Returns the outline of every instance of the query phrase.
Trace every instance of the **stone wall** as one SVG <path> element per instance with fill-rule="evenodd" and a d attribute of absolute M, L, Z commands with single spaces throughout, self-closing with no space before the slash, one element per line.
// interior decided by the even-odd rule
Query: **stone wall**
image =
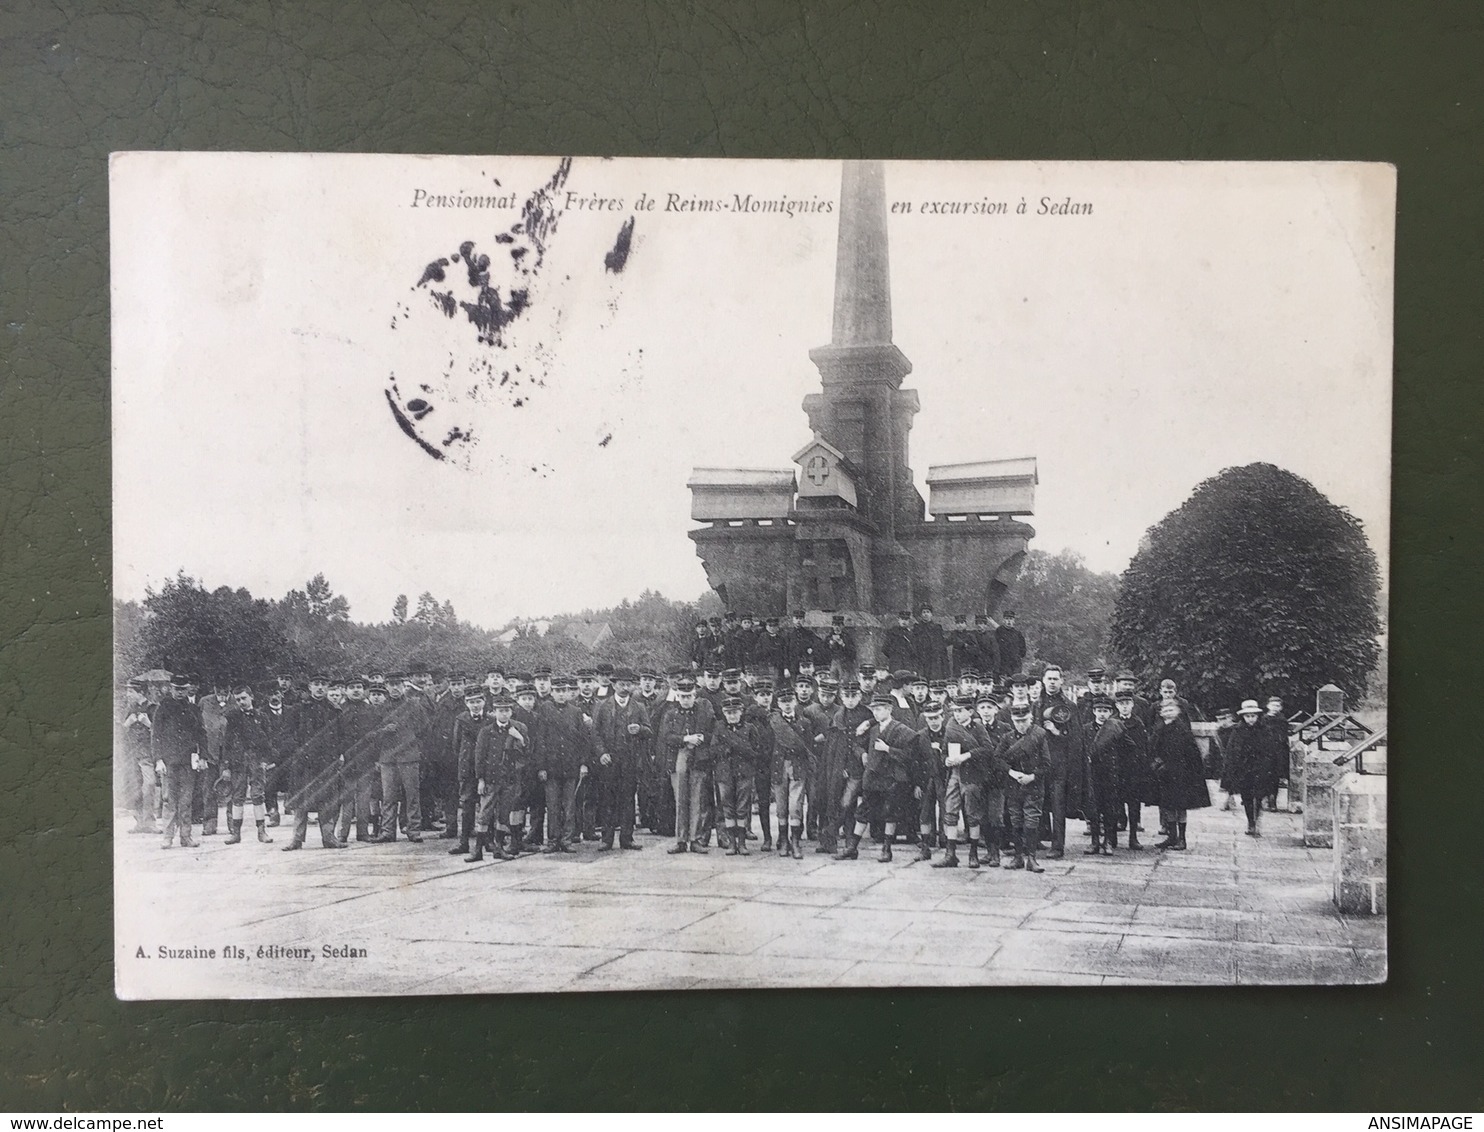
<path fill-rule="evenodd" d="M 1331 848 L 1334 843 L 1334 785 L 1344 771 L 1332 763 L 1336 753 L 1322 749 L 1308 751 L 1305 762 L 1304 775 L 1305 802 L 1303 816 L 1303 844 L 1312 848 Z"/>
<path fill-rule="evenodd" d="M 1348 772 L 1335 783 L 1333 789 L 1333 846 L 1334 854 L 1333 897 L 1338 910 L 1345 915 L 1385 914 L 1387 881 L 1387 777 L 1383 775 Z"/>

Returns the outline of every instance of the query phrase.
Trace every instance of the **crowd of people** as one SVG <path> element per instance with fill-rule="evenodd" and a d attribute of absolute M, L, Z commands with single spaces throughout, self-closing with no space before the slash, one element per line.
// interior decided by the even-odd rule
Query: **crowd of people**
<path fill-rule="evenodd" d="M 155 703 L 148 685 L 130 680 L 120 724 L 121 755 L 138 776 L 135 833 L 163 835 L 163 847 L 195 846 L 194 828 L 239 844 L 249 814 L 261 843 L 291 814 L 287 852 L 305 848 L 312 813 L 324 848 L 434 836 L 469 862 L 571 851 L 581 842 L 638 851 L 640 827 L 674 841 L 667 852 L 748 855 L 757 849 L 803 859 L 805 843 L 840 860 L 857 860 L 868 836 L 885 863 L 900 844 L 937 868 L 996 866 L 1041 871 L 1040 856 L 1064 857 L 1068 817 L 1085 820 L 1091 856 L 1141 849 L 1145 805 L 1157 808 L 1163 851 L 1187 848 L 1187 811 L 1211 805 L 1208 778 L 1242 800 L 1252 837 L 1287 772 L 1289 731 L 1279 698 L 1218 713 L 1219 727 L 1205 759 L 1190 726 L 1200 715 L 1168 678 L 1146 699 L 1133 673 L 1090 670 L 1076 695 L 1055 663 L 1032 676 L 1020 670 L 1025 648 L 1009 614 L 987 633 L 943 631 L 927 609 L 917 620 L 904 613 L 877 661 L 856 664 L 838 619 L 827 637 L 770 618 L 753 627 L 745 617 L 698 627 L 689 662 L 660 671 L 599 665 L 567 676 L 541 666 L 530 672 L 446 673 L 421 660 L 394 674 L 278 674 L 265 685 L 204 683 L 179 673 Z M 1016 671 L 999 672 L 1008 653 Z"/>

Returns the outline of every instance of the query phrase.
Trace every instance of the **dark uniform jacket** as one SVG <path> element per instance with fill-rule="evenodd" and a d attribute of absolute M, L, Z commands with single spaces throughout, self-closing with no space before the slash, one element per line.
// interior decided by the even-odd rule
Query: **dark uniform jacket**
<path fill-rule="evenodd" d="M 204 753 L 206 741 L 205 731 L 198 709 L 187 700 L 172 697 L 163 700 L 156 711 L 151 738 L 152 753 L 156 761 L 163 761 L 167 767 L 189 766 L 191 753 Z"/>
<path fill-rule="evenodd" d="M 815 654 L 816 667 L 828 667 L 838 664 L 842 672 L 848 676 L 855 667 L 857 652 L 849 636 L 843 633 L 832 633 L 817 648 Z"/>
<path fill-rule="evenodd" d="M 866 754 L 862 778 L 862 788 L 866 791 L 886 791 L 895 783 L 908 783 L 913 782 L 915 730 L 894 718 L 883 725 L 874 724 L 861 742 Z M 876 749 L 878 739 L 888 745 L 886 752 Z"/>
<path fill-rule="evenodd" d="M 1099 803 L 1120 802 L 1130 796 L 1129 789 L 1132 784 L 1136 790 L 1142 769 L 1135 739 L 1124 722 L 1113 716 L 1100 727 L 1093 720 L 1087 727 L 1087 748 L 1092 780 Z"/>
<path fill-rule="evenodd" d="M 665 714 L 661 729 L 661 746 L 664 754 L 667 773 L 676 773 L 678 755 L 685 735 L 698 734 L 709 737 L 714 730 L 716 721 L 710 702 L 697 697 L 695 704 L 687 709 L 677 701 L 670 704 Z M 707 741 L 702 741 L 689 755 L 688 766 L 694 768 L 708 765 L 714 756 Z"/>
<path fill-rule="evenodd" d="M 946 724 L 942 731 L 935 732 L 925 725 L 915 733 L 913 748 L 913 784 L 920 787 L 932 779 L 945 780 L 947 775 L 945 760 L 948 754 L 948 740 Z"/>
<path fill-rule="evenodd" d="M 979 720 L 972 718 L 967 726 L 959 724 L 956 720 L 949 720 L 945 726 L 946 742 L 950 744 L 957 743 L 970 757 L 956 768 L 963 786 L 986 786 L 991 776 L 995 741 Z M 1003 766 L 999 773 L 1003 777 Z M 948 752 L 945 748 L 945 758 Z"/>
<path fill-rule="evenodd" d="M 947 646 L 942 626 L 935 621 L 919 621 L 915 625 L 913 631 L 913 641 L 916 657 L 917 673 L 932 679 L 942 679 L 946 673 L 947 659 Z"/>
<path fill-rule="evenodd" d="M 883 655 L 892 671 L 914 668 L 917 660 L 912 627 L 898 625 L 888 629 L 884 637 Z"/>
<path fill-rule="evenodd" d="M 460 712 L 454 717 L 446 747 L 450 754 L 450 769 L 456 769 L 460 782 L 477 781 L 475 750 L 479 737 L 491 720 L 489 714 L 485 713 L 476 718 L 467 709 Z"/>
<path fill-rule="evenodd" d="M 538 706 L 534 742 L 534 764 L 551 778 L 578 779 L 582 766 L 593 766 L 593 732 L 577 702 L 558 704 L 553 700 Z"/>
<path fill-rule="evenodd" d="M 1228 732 L 1226 747 L 1226 761 L 1223 782 L 1228 784 L 1228 788 L 1249 797 L 1265 798 L 1278 790 L 1279 779 L 1272 755 L 1272 732 L 1260 720 L 1250 726 L 1243 722 Z"/>
<path fill-rule="evenodd" d="M 501 729 L 489 715 L 476 722 L 480 724 L 473 748 L 471 767 L 475 781 L 484 783 L 486 791 L 491 793 L 506 788 L 521 788 L 526 781 L 532 745 L 527 728 L 512 716 L 511 722 Z"/>
<path fill-rule="evenodd" d="M 223 752 L 226 765 L 234 770 L 247 768 L 253 762 L 271 763 L 275 761 L 272 739 L 266 714 L 255 707 L 250 711 L 242 711 L 235 708 L 227 713 L 223 745 Z"/>
<path fill-rule="evenodd" d="M 1020 671 L 1025 659 L 1027 648 L 1024 636 L 1018 628 L 1002 625 L 995 630 L 1001 672 L 1012 675 Z"/>
<path fill-rule="evenodd" d="M 1154 729 L 1150 744 L 1151 768 L 1156 785 L 1159 805 L 1165 808 L 1187 810 L 1208 807 L 1210 803 L 1200 752 L 1189 723 L 1183 715 L 1167 723 L 1163 721 Z"/>
<path fill-rule="evenodd" d="M 775 783 L 782 782 L 785 764 L 792 762 L 796 778 L 806 776 L 813 767 L 814 759 L 813 736 L 817 733 L 811 720 L 797 712 L 792 718 L 786 717 L 778 710 L 773 710 L 768 720 L 773 736 L 773 779 Z"/>
<path fill-rule="evenodd" d="M 606 698 L 598 708 L 594 726 L 596 745 L 599 754 L 608 754 L 626 766 L 637 767 L 642 761 L 644 751 L 653 746 L 654 732 L 649 719 L 649 713 L 637 695 L 631 695 L 626 704 L 620 705 L 614 697 Z M 628 728 L 632 723 L 640 728 L 635 734 L 629 735 Z"/>
<path fill-rule="evenodd" d="M 983 673 L 996 674 L 1002 671 L 998 639 L 995 630 L 985 628 L 974 630 L 973 634 L 976 640 L 977 646 L 979 671 Z"/>
<path fill-rule="evenodd" d="M 824 657 L 823 642 L 812 630 L 802 626 L 796 626 L 789 630 L 785 639 L 785 667 L 792 676 L 797 676 L 803 663 L 807 661 L 819 666 Z"/>
<path fill-rule="evenodd" d="M 765 631 L 755 639 L 750 654 L 751 663 L 766 673 L 773 674 L 781 671 L 785 664 L 785 651 L 787 642 L 782 633 L 772 634 Z"/>
<path fill-rule="evenodd" d="M 454 745 L 454 733 L 456 720 L 467 713 L 462 697 L 456 696 L 449 690 L 432 700 L 431 716 L 427 750 L 429 766 L 452 776 L 464 765 Z"/>
<path fill-rule="evenodd" d="M 862 722 L 874 721 L 869 707 L 862 703 L 853 708 L 839 706 L 833 711 L 822 749 L 825 768 L 830 780 L 826 785 L 841 786 L 846 778 L 859 780 L 862 773 L 863 738 L 855 733 Z"/>
<path fill-rule="evenodd" d="M 386 714 L 375 733 L 379 748 L 377 761 L 383 765 L 407 765 L 420 763 L 429 745 L 433 731 L 433 704 L 429 696 L 420 691 L 409 690 L 401 701 Z"/>
<path fill-rule="evenodd" d="M 767 751 L 771 749 L 772 738 L 769 728 L 757 719 L 744 716 L 735 726 L 722 719 L 713 727 L 711 743 L 719 769 L 736 776 L 755 776 L 758 771 L 767 767 Z"/>
<path fill-rule="evenodd" d="M 1007 772 L 1013 770 L 1036 776 L 1036 782 L 1029 784 L 1033 788 L 1038 787 L 1045 777 L 1050 760 L 1050 753 L 1046 733 L 1040 726 L 1033 723 L 1023 735 L 1013 729 L 1001 738 L 996 754 L 1005 764 Z"/>

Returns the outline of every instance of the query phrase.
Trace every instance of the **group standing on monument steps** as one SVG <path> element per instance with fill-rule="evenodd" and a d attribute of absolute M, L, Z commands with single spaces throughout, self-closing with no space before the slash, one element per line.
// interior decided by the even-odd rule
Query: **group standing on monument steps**
<path fill-rule="evenodd" d="M 214 684 L 206 695 L 197 677 L 176 673 L 157 704 L 144 681 L 130 681 L 121 722 L 121 748 L 137 775 L 136 833 L 163 835 L 163 847 L 194 846 L 193 828 L 214 836 L 224 812 L 228 844 L 240 842 L 249 810 L 262 843 L 290 812 L 294 823 L 285 851 L 303 849 L 314 813 L 323 847 L 344 849 L 352 839 L 381 843 L 433 833 L 469 862 L 571 852 L 579 841 L 637 851 L 636 827 L 673 839 L 672 853 L 751 854 L 748 845 L 802 859 L 806 841 L 838 860 L 856 860 L 868 835 L 886 863 L 900 841 L 938 868 L 989 866 L 1041 871 L 1040 855 L 1064 856 L 1068 816 L 1086 820 L 1090 856 L 1142 848 L 1143 806 L 1158 807 L 1163 850 L 1185 849 L 1187 811 L 1211 805 L 1208 778 L 1241 798 L 1252 837 L 1287 771 L 1288 727 L 1280 699 L 1220 712 L 1209 761 L 1204 761 L 1190 725 L 1198 713 L 1166 678 L 1153 701 L 1139 695 L 1133 673 L 1086 672 L 1087 690 L 1075 698 L 1054 663 L 1034 679 L 1021 671 L 1027 646 L 1008 611 L 998 626 L 961 616 L 946 631 L 925 607 L 916 618 L 903 612 L 874 663 L 859 664 L 842 616 L 820 637 L 798 612 L 787 629 L 776 618 L 728 617 L 699 625 L 687 664 L 638 672 L 602 665 L 566 676 L 541 667 L 530 673 L 445 674 L 421 661 L 402 674 L 312 675 L 302 690 L 287 670 L 265 687 Z"/>

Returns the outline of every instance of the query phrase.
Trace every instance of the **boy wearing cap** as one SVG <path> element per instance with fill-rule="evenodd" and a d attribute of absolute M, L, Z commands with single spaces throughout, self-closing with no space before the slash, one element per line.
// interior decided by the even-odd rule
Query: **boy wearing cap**
<path fill-rule="evenodd" d="M 1142 848 L 1137 836 L 1142 830 L 1142 805 L 1153 793 L 1148 764 L 1148 733 L 1137 711 L 1136 697 L 1130 688 L 1124 688 L 1114 693 L 1115 717 L 1123 729 L 1127 740 L 1122 752 L 1118 773 L 1121 800 L 1127 813 L 1120 821 L 1120 828 L 1126 828 L 1129 833 L 1127 846 L 1131 851 Z"/>
<path fill-rule="evenodd" d="M 728 696 L 723 700 L 721 717 L 713 728 L 712 743 L 716 756 L 713 770 L 720 798 L 721 822 L 729 832 L 729 855 L 746 855 L 747 828 L 750 824 L 754 782 L 758 767 L 771 740 L 765 724 L 746 715 L 746 702 L 739 696 Z"/>
<path fill-rule="evenodd" d="M 944 765 L 946 772 L 943 806 L 944 831 L 947 844 L 945 858 L 932 864 L 934 868 L 950 868 L 958 865 L 957 848 L 960 830 L 967 829 L 969 847 L 968 868 L 977 869 L 981 866 L 978 851 L 984 819 L 984 790 L 990 758 L 990 736 L 974 716 L 974 704 L 971 697 L 959 697 L 951 703 L 952 718 L 945 725 Z"/>
<path fill-rule="evenodd" d="M 777 691 L 777 706 L 769 721 L 773 736 L 772 783 L 773 802 L 778 815 L 777 854 L 802 859 L 803 813 L 805 791 L 813 766 L 812 738 L 815 733 L 811 722 L 799 713 L 797 694 L 786 684 Z"/>
<path fill-rule="evenodd" d="M 647 751 L 653 748 L 654 734 L 646 709 L 634 694 L 636 678 L 631 670 L 616 671 L 613 678 L 613 695 L 599 703 L 594 727 L 598 757 L 597 783 L 598 819 L 602 827 L 602 850 L 612 850 L 617 829 L 620 849 L 640 850 L 633 838 L 635 805 L 640 771 Z"/>
<path fill-rule="evenodd" d="M 819 781 L 821 790 L 820 799 L 819 850 L 833 854 L 838 851 L 842 825 L 847 838 L 852 830 L 860 788 L 863 752 L 860 744 L 873 719 L 870 707 L 864 704 L 859 684 L 847 683 L 840 688 L 840 703 L 831 713 L 821 750 Z"/>
<path fill-rule="evenodd" d="M 1133 741 L 1120 720 L 1116 719 L 1114 702 L 1105 694 L 1097 693 L 1091 698 L 1087 745 L 1091 796 L 1086 802 L 1092 844 L 1085 854 L 1110 856 L 1117 845 L 1117 834 L 1127 792 L 1121 780 L 1122 768 L 1131 763 Z M 1137 848 L 1137 831 L 1130 830 L 1130 848 Z"/>
<path fill-rule="evenodd" d="M 239 844 L 247 806 L 253 808 L 258 841 L 265 844 L 273 841 L 266 833 L 266 811 L 263 804 L 264 794 L 265 765 L 274 759 L 272 743 L 265 715 L 256 708 L 250 686 L 241 683 L 233 691 L 233 706 L 227 716 L 223 745 L 224 775 L 229 785 L 227 820 L 228 830 L 227 844 Z"/>
<path fill-rule="evenodd" d="M 892 861 L 892 844 L 898 821 L 907 814 L 912 799 L 911 784 L 913 749 L 916 731 L 893 718 L 896 702 L 889 696 L 877 695 L 871 702 L 872 718 L 860 733 L 864 752 L 861 799 L 853 830 L 837 859 L 857 859 L 860 840 L 873 822 L 880 821 L 885 837 L 878 860 L 884 864 Z"/>
<path fill-rule="evenodd" d="M 502 860 L 514 860 L 523 850 L 527 762 L 530 750 L 529 732 L 513 718 L 517 703 L 502 691 L 494 697 L 492 716 L 484 716 L 474 744 L 472 767 L 476 804 L 474 848 L 464 859 L 468 863 L 481 863 L 485 848 Z M 505 844 L 502 834 L 509 834 L 509 843 Z"/>
<path fill-rule="evenodd" d="M 983 779 L 981 809 L 985 834 L 986 862 L 989 867 L 1000 867 L 1000 850 L 1006 847 L 1006 791 L 1009 784 L 1008 765 L 1000 754 L 1000 742 L 1008 735 L 1014 735 L 1013 728 L 998 716 L 1001 701 L 991 692 L 981 692 L 975 702 L 976 722 L 985 734 L 987 740 L 983 749 Z"/>
<path fill-rule="evenodd" d="M 379 843 L 395 842 L 397 835 L 397 807 L 400 801 L 404 808 L 406 837 L 412 843 L 421 843 L 422 816 L 421 803 L 422 761 L 432 728 L 431 672 L 424 666 L 412 666 L 413 674 L 402 700 L 388 711 L 372 734 L 379 748 L 377 760 L 383 791 L 381 834 L 375 839 Z"/>
<path fill-rule="evenodd" d="M 1042 782 L 1050 760 L 1046 731 L 1033 721 L 1033 708 L 1027 704 L 1011 704 L 1012 731 L 1001 739 L 995 758 L 1005 764 L 1009 781 L 1006 792 L 1010 831 L 1014 848 L 1014 857 L 1009 867 L 1039 873 L 1045 871 L 1036 860 L 1041 816 Z"/>
<path fill-rule="evenodd" d="M 938 808 L 943 799 L 946 787 L 948 744 L 946 732 L 946 714 L 942 704 L 931 700 L 924 706 L 921 716 L 921 726 L 916 733 L 913 745 L 913 796 L 916 801 L 919 824 L 919 860 L 932 860 L 932 847 L 937 835 Z"/>
<path fill-rule="evenodd" d="M 384 713 L 371 707 L 366 698 L 366 682 L 359 676 L 346 683 L 346 700 L 336 721 L 341 768 L 341 800 L 336 827 L 337 841 L 348 841 L 351 823 L 354 818 L 358 841 L 368 841 L 368 826 L 373 806 L 372 781 L 380 776 L 375 761 L 375 743 L 367 738 L 378 726 Z"/>

